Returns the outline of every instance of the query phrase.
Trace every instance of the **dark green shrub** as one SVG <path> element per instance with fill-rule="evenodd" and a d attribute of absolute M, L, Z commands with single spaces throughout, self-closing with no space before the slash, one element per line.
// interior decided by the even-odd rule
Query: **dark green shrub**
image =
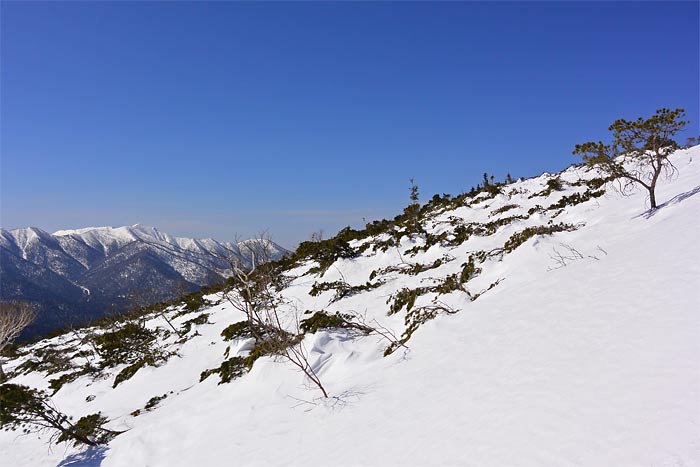
<path fill-rule="evenodd" d="M 561 191 L 563 188 L 562 182 L 558 176 L 552 179 L 551 179 L 546 182 L 547 188 L 550 192 L 553 191 Z"/>
<path fill-rule="evenodd" d="M 489 197 L 484 199 L 492 198 L 499 194 L 501 194 L 501 189 L 495 184 L 489 184 L 483 187 L 483 192 L 489 193 Z"/>
<path fill-rule="evenodd" d="M 482 224 L 476 224 L 473 229 L 474 235 L 485 236 L 489 236 L 494 234 L 499 228 L 510 224 L 516 221 L 521 220 L 526 220 L 529 216 L 521 215 L 515 215 L 513 216 L 506 217 L 492 221 Z"/>
<path fill-rule="evenodd" d="M 488 236 L 492 235 L 501 227 L 512 223 L 519 220 L 524 220 L 528 218 L 528 216 L 522 215 L 515 215 L 484 223 L 480 223 L 476 222 L 456 225 L 453 231 L 453 238 L 441 242 L 444 247 L 455 247 L 460 245 L 467 241 L 472 235 L 483 236 Z"/>
<path fill-rule="evenodd" d="M 114 431 L 105 429 L 104 425 L 108 422 L 107 418 L 98 412 L 93 414 L 87 415 L 80 418 L 73 426 L 71 430 L 62 432 L 57 439 L 57 442 L 71 442 L 75 445 L 84 444 L 84 440 L 89 440 L 98 445 L 106 444 L 118 434 Z"/>
<path fill-rule="evenodd" d="M 203 313 L 198 316 L 183 323 L 181 330 L 181 336 L 189 333 L 193 325 L 197 326 L 210 323 L 208 320 L 210 315 L 207 313 Z"/>
<path fill-rule="evenodd" d="M 341 239 L 333 239 L 319 243 L 329 242 L 326 248 L 318 249 L 312 257 L 318 264 L 318 266 L 311 269 L 308 273 L 317 273 L 322 274 L 334 263 L 339 259 L 347 259 L 354 258 L 358 255 L 357 251 L 353 248 L 345 241 Z"/>
<path fill-rule="evenodd" d="M 488 253 L 481 251 L 477 251 L 469 255 L 468 261 L 462 264 L 462 270 L 458 273 L 450 275 L 446 277 L 436 285 L 428 287 L 420 287 L 413 289 L 403 288 L 396 292 L 386 303 L 391 303 L 388 315 L 393 315 L 405 307 L 408 312 L 414 307 L 417 298 L 428 293 L 447 294 L 459 290 L 466 292 L 463 285 L 481 272 L 481 269 L 475 265 L 486 260 Z"/>
<path fill-rule="evenodd" d="M 182 313 L 188 313 L 195 312 L 205 307 L 212 305 L 212 302 L 204 298 L 204 294 L 198 292 L 182 297 L 182 301 L 185 305 L 184 309 Z"/>
<path fill-rule="evenodd" d="M 303 333 L 315 333 L 320 329 L 352 329 L 361 331 L 365 333 L 371 332 L 370 328 L 360 323 L 354 322 L 354 317 L 350 314 L 341 314 L 339 311 L 332 315 L 327 314 L 324 310 L 315 312 L 312 316 L 301 321 L 300 328 Z"/>
<path fill-rule="evenodd" d="M 550 195 L 554 191 L 559 191 L 563 190 L 563 185 L 558 175 L 557 177 L 550 179 L 546 182 L 546 188 L 542 191 L 538 193 L 530 195 L 529 198 L 540 197 L 545 197 Z"/>
<path fill-rule="evenodd" d="M 83 417 L 73 424 L 70 417 L 57 410 L 45 392 L 22 385 L 7 383 L 0 385 L 0 428 L 11 431 L 19 429 L 26 433 L 43 431 L 48 430 L 52 432 L 51 441 L 60 442 L 67 441 L 76 444 L 82 444 L 93 446 L 109 442 L 118 432 L 103 428 L 108 420 L 99 413 Z"/>
<path fill-rule="evenodd" d="M 151 344 L 157 337 L 156 333 L 135 323 L 128 322 L 119 329 L 115 331 L 102 334 L 95 337 L 94 342 L 98 347 L 100 356 L 103 358 L 103 367 L 110 367 L 125 363 L 130 364 L 141 358 L 143 355 L 151 352 Z"/>
<path fill-rule="evenodd" d="M 463 286 L 462 288 L 463 283 L 460 278 L 460 274 L 454 274 L 447 276 L 439 283 L 435 286 L 430 288 L 430 291 L 440 294 L 447 294 L 454 291 L 459 290 L 464 291 Z"/>
<path fill-rule="evenodd" d="M 490 217 L 492 217 L 505 212 L 512 209 L 520 207 L 516 204 L 507 204 L 495 210 L 494 210 L 490 213 Z"/>
<path fill-rule="evenodd" d="M 540 205 L 536 205 L 528 210 L 528 215 L 531 215 L 537 212 L 543 213 L 546 210 Z"/>
<path fill-rule="evenodd" d="M 294 253 L 280 261 L 272 264 L 283 269 L 291 268 L 302 260 L 307 259 L 315 261 L 319 264 L 308 272 L 312 273 L 323 273 L 337 260 L 343 258 L 349 259 L 359 255 L 358 251 L 348 245 L 350 241 L 366 237 L 365 232 L 353 230 L 349 227 L 345 227 L 334 237 L 329 239 L 318 241 L 309 241 L 303 242 L 299 245 Z"/>
<path fill-rule="evenodd" d="M 312 316 L 301 321 L 300 326 L 301 331 L 305 333 L 315 333 L 320 329 L 325 329 L 342 328 L 346 327 L 347 320 L 338 312 L 333 315 L 329 315 L 322 311 L 318 311 Z"/>
<path fill-rule="evenodd" d="M 97 372 L 98 369 L 87 366 L 76 372 L 68 373 L 62 375 L 58 378 L 52 379 L 49 382 L 49 387 L 53 390 L 52 395 L 59 391 L 62 387 L 64 385 L 74 381 L 81 376 Z"/>
<path fill-rule="evenodd" d="M 414 289 L 404 288 L 400 289 L 394 296 L 389 298 L 388 302 L 392 302 L 390 306 L 389 315 L 395 314 L 405 306 L 407 310 L 410 310 L 414 305 L 417 298 L 422 295 L 431 291 L 429 287 L 419 287 Z"/>
<path fill-rule="evenodd" d="M 167 393 L 160 396 L 155 396 L 150 399 L 149 400 L 144 407 L 146 410 L 150 410 L 156 407 L 160 402 L 166 398 L 167 398 L 168 394 Z"/>
<path fill-rule="evenodd" d="M 260 329 L 253 329 L 248 321 L 237 321 L 239 322 L 228 325 L 221 333 L 221 338 L 222 336 L 226 342 L 235 339 L 244 339 L 254 337 L 255 335 L 260 336 L 265 334 L 264 330 Z"/>
<path fill-rule="evenodd" d="M 441 304 L 435 304 L 431 305 L 418 307 L 408 311 L 407 312 L 404 322 L 406 326 L 405 330 L 400 339 L 394 341 L 385 349 L 384 356 L 390 355 L 397 349 L 405 345 L 419 327 L 428 321 L 434 319 L 438 314 L 443 313 L 455 314 L 458 311 Z"/>
<path fill-rule="evenodd" d="M 161 396 L 155 396 L 150 399 L 144 406 L 143 411 L 148 412 L 152 410 L 157 407 L 160 402 L 168 397 L 168 393 Z M 135 417 L 140 415 L 142 413 L 142 409 L 138 409 L 130 413 Z M 169 394 L 173 393 L 171 390 Z"/>
<path fill-rule="evenodd" d="M 540 226 L 529 227 L 520 232 L 514 234 L 505 242 L 503 249 L 504 252 L 508 253 L 513 251 L 529 239 L 537 235 L 549 235 L 557 232 L 577 230 L 574 225 L 560 223 L 562 224 L 556 224 Z"/>
<path fill-rule="evenodd" d="M 549 210 L 562 209 L 567 206 L 573 206 L 584 202 L 594 198 L 597 198 L 605 194 L 605 190 L 601 190 L 595 191 L 588 190 L 583 193 L 574 193 L 571 195 L 562 197 L 558 202 L 554 203 L 547 208 Z"/>
<path fill-rule="evenodd" d="M 116 386 L 132 377 L 142 368 L 146 365 L 147 361 L 143 359 L 126 367 L 117 374 L 113 383 L 113 388 L 116 388 Z"/>
<path fill-rule="evenodd" d="M 242 338 L 250 338 L 254 336 L 250 327 L 250 324 L 247 320 L 234 323 L 226 327 L 221 333 L 221 335 L 225 341 Z"/>
<path fill-rule="evenodd" d="M 26 360 L 15 368 L 15 373 L 20 374 L 26 374 L 42 370 L 42 362 L 39 360 L 30 359 Z"/>
<path fill-rule="evenodd" d="M 481 272 L 481 268 L 476 266 L 476 262 L 479 257 L 478 253 L 470 255 L 468 261 L 462 265 L 463 268 L 460 274 L 460 282 L 465 283 L 475 277 Z M 483 261 L 483 259 L 480 260 Z"/>
<path fill-rule="evenodd" d="M 296 335 L 277 328 L 274 332 L 267 333 L 263 338 L 258 340 L 246 359 L 246 363 L 249 369 L 252 368 L 254 362 L 259 358 L 266 356 L 277 356 L 286 354 L 287 349 L 301 342 L 303 335 Z"/>
<path fill-rule="evenodd" d="M 20 373 L 29 373 L 35 371 L 41 371 L 45 372 L 49 375 L 66 371 L 74 368 L 72 357 L 69 351 L 51 346 L 41 348 L 37 349 L 33 352 L 32 359 L 27 360 L 17 367 L 16 371 Z"/>
<path fill-rule="evenodd" d="M 615 177 L 608 176 L 610 177 L 596 178 L 584 181 L 584 183 L 589 189 L 593 190 L 597 190 L 604 186 L 607 183 L 615 179 Z"/>
<path fill-rule="evenodd" d="M 117 330 L 93 337 L 99 355 L 103 358 L 100 364 L 102 369 L 114 367 L 123 364 L 128 365 L 118 373 L 114 380 L 113 387 L 129 379 L 139 370 L 145 366 L 157 366 L 168 359 L 174 353 L 165 351 L 157 346 L 158 333 L 132 322 L 128 322 Z"/>
<path fill-rule="evenodd" d="M 220 366 L 214 369 L 205 370 L 200 376 L 200 382 L 203 381 L 213 374 L 218 374 L 220 377 L 220 381 L 218 384 L 228 383 L 234 379 L 242 376 L 249 371 L 249 358 L 241 357 L 233 357 L 222 362 Z"/>
<path fill-rule="evenodd" d="M 335 302 L 343 298 L 348 297 L 357 293 L 374 289 L 382 285 L 382 282 L 371 282 L 369 281 L 362 285 L 352 286 L 343 281 L 336 281 L 332 282 L 320 282 L 322 283 L 315 282 L 312 287 L 309 293 L 312 296 L 317 296 L 325 291 L 334 290 L 335 294 L 330 303 Z"/>
<path fill-rule="evenodd" d="M 398 231 L 392 231 L 389 238 L 382 240 L 376 240 L 370 243 L 369 245 L 374 247 L 374 251 L 379 251 L 386 252 L 389 248 L 398 247 L 400 238 L 404 235 Z"/>
<path fill-rule="evenodd" d="M 407 264 L 409 263 L 403 263 L 400 265 L 389 266 L 372 271 L 370 275 L 370 281 L 379 275 L 383 275 L 394 272 L 401 274 L 416 275 L 429 270 L 434 269 L 454 259 L 448 255 L 445 255 L 441 258 L 439 258 L 432 263 L 427 264 L 419 263 Z"/>

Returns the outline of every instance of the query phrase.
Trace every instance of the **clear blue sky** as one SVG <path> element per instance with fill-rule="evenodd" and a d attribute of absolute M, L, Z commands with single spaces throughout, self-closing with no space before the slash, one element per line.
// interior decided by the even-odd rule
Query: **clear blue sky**
<path fill-rule="evenodd" d="M 95 225 L 151 224 L 171 234 L 226 239 L 268 229 L 278 242 L 291 248 L 319 227 L 332 234 L 345 225 L 360 226 L 363 218 L 394 217 L 408 202 L 408 179 L 415 176 L 424 201 L 435 193 L 458 193 L 480 182 L 482 172 L 527 176 L 562 169 L 576 160 L 570 153 L 576 143 L 607 137 L 607 126 L 616 119 L 651 115 L 658 107 L 685 107 L 693 125 L 686 135 L 699 134 L 699 2 L 545 3 L 48 3 L 1 3 L 2 228 L 36 225 L 49 231 Z"/>

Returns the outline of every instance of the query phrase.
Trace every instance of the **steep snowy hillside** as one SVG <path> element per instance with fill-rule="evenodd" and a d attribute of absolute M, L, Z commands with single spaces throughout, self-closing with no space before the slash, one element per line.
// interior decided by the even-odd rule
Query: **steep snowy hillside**
<path fill-rule="evenodd" d="M 251 260 L 251 252 L 244 241 L 237 244 L 213 240 L 173 237 L 154 228 L 138 225 L 122 227 L 98 227 L 60 231 L 50 234 L 34 227 L 11 230 L 0 229 L 0 299 L 30 301 L 39 308 L 39 320 L 26 331 L 25 337 L 45 333 L 55 328 L 83 323 L 100 317 L 108 312 L 121 311 L 135 307 L 133 296 L 139 295 L 140 306 L 172 298 L 183 288 L 190 291 L 220 282 L 228 275 L 229 265 L 223 258 L 238 253 L 248 265 Z M 269 256 L 274 259 L 281 257 L 287 250 L 269 241 Z"/>
<path fill-rule="evenodd" d="M 149 316 L 144 325 L 123 322 L 118 328 L 87 329 L 22 348 L 6 366 L 12 382 L 49 391 L 57 408 L 76 418 L 99 412 L 109 419 L 108 428 L 122 432 L 106 446 L 82 450 L 64 445 L 47 449 L 48 435 L 0 432 L 0 456 L 5 466 L 101 466 L 105 467 L 221 465 L 274 466 L 699 466 L 700 459 L 700 146 L 673 154 L 678 176 L 656 188 L 661 208 L 648 213 L 643 192 L 621 197 L 595 171 L 580 167 L 517 182 L 471 196 L 436 198 L 421 210 L 410 210 L 397 222 L 375 223 L 362 233 L 347 231 L 324 243 L 302 245 L 274 293 L 277 316 L 294 338 L 329 397 L 286 358 L 272 357 L 246 327 L 239 294 L 211 295 L 203 306 L 183 304 Z"/>

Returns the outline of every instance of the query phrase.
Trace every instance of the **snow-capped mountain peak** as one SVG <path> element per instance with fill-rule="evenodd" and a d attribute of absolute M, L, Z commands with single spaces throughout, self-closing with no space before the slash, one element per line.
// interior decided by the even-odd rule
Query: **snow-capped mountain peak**
<path fill-rule="evenodd" d="M 191 290 L 220 281 L 229 274 L 229 264 L 223 259 L 232 254 L 241 255 L 244 263 L 249 261 L 249 251 L 232 243 L 172 236 L 153 227 L 137 224 L 131 226 L 111 227 L 93 227 L 58 231 L 51 234 L 35 227 L 8 230 L 0 229 L 0 267 L 3 277 L 0 299 L 21 299 L 36 302 L 43 311 L 35 328 L 37 333 L 62 324 L 57 309 L 70 309 L 71 314 L 88 315 L 93 318 L 112 308 L 121 309 L 133 306 L 127 297 L 135 291 L 144 291 L 156 301 L 171 297 L 180 289 Z M 279 258 L 287 250 L 271 242 L 268 246 L 271 258 Z"/>

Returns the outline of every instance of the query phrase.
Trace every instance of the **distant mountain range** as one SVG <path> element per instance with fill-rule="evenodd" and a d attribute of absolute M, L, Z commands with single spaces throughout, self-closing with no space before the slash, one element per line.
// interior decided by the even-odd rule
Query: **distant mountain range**
<path fill-rule="evenodd" d="M 236 254 L 247 265 L 251 264 L 253 239 L 235 243 L 204 239 L 173 237 L 154 228 L 137 224 L 123 227 L 93 227 L 74 230 L 62 230 L 51 234 L 35 227 L 10 230 L 0 229 L 0 300 L 26 300 L 35 304 L 39 314 L 37 321 L 26 330 L 25 337 L 40 335 L 67 325 L 77 325 L 108 314 L 173 298 L 180 294 L 220 282 L 228 275 L 229 266 L 225 258 Z M 268 241 L 266 245 L 270 259 L 277 259 L 288 251 L 273 242 Z"/>

